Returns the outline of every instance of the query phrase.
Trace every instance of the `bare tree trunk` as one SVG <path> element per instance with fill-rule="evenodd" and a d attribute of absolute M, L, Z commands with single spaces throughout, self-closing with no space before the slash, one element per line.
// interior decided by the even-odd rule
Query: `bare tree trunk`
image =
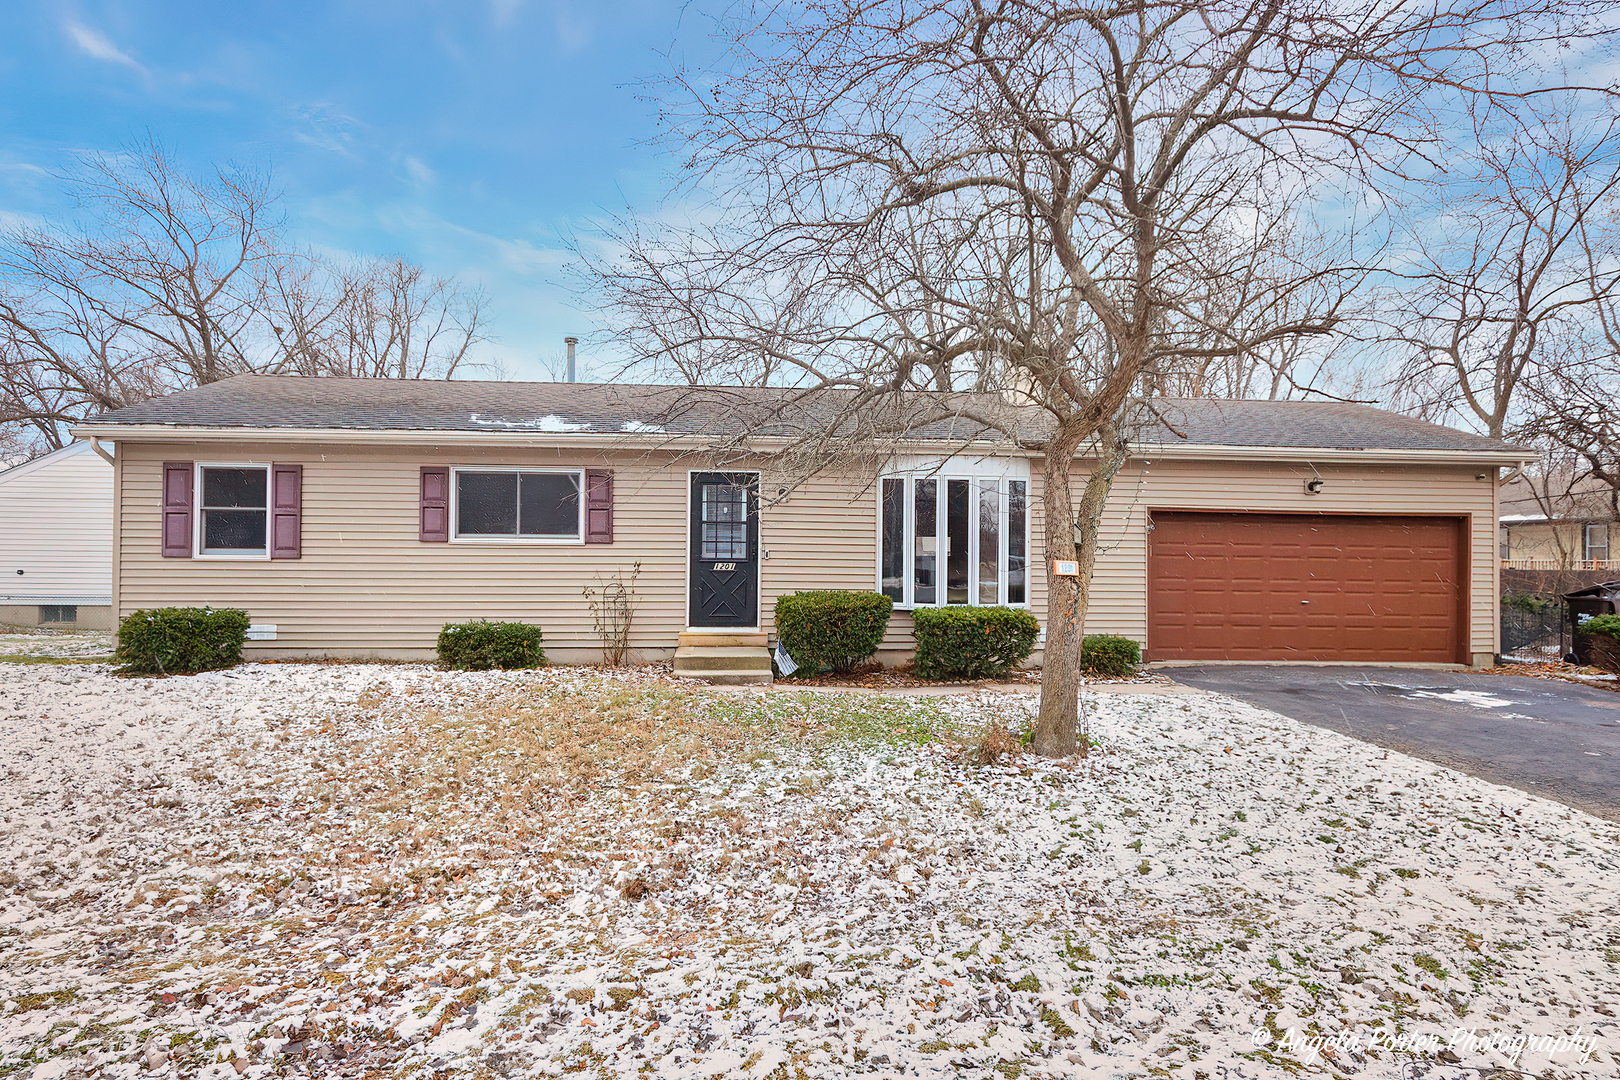
<path fill-rule="evenodd" d="M 1047 450 L 1043 464 L 1044 530 L 1045 548 L 1050 560 L 1072 560 L 1078 563 L 1078 578 L 1049 576 L 1047 634 L 1043 657 L 1040 707 L 1033 735 L 1033 749 L 1043 756 L 1058 757 L 1089 752 L 1079 733 L 1080 652 L 1103 510 L 1114 478 L 1125 459 L 1128 448 L 1113 423 L 1096 433 L 1099 450 L 1076 509 L 1073 502 L 1071 480 L 1074 457 L 1087 432 L 1084 425 L 1074 424 L 1061 430 Z"/>

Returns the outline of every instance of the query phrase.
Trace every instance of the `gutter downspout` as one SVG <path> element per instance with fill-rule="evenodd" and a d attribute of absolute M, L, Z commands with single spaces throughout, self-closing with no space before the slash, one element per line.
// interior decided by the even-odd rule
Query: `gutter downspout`
<path fill-rule="evenodd" d="M 1505 485 L 1513 482 L 1522 476 L 1528 465 L 1532 463 L 1533 459 L 1519 462 L 1517 465 L 1512 466 L 1508 474 L 1500 478 L 1498 482 L 1499 485 Z"/>
<path fill-rule="evenodd" d="M 115 460 L 113 455 L 104 450 L 98 437 L 92 437 L 88 440 L 93 451 L 110 465 L 116 465 Z M 114 449 L 116 452 L 116 443 L 113 443 Z"/>

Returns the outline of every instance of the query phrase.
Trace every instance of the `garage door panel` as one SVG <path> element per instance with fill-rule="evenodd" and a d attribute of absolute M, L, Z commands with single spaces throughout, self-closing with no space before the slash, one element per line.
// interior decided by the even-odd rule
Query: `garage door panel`
<path fill-rule="evenodd" d="M 1149 658 L 1154 659 L 1316 660 L 1453 662 L 1462 658 L 1463 523 L 1457 518 L 1419 517 L 1155 512 L 1149 550 Z"/>

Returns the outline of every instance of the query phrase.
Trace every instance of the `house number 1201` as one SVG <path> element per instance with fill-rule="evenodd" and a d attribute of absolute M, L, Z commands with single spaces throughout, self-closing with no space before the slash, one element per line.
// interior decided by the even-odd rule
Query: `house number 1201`
<path fill-rule="evenodd" d="M 736 563 L 732 562 L 718 562 L 713 564 L 712 570 L 717 571 L 732 571 L 736 569 Z"/>

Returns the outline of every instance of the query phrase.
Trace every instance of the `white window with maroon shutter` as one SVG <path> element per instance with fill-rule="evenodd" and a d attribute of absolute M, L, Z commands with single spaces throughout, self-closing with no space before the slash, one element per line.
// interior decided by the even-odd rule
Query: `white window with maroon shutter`
<path fill-rule="evenodd" d="M 469 466 L 451 468 L 450 542 L 459 543 L 580 544 L 585 542 L 584 472 L 577 470 L 562 471 L 511 467 Z"/>
<path fill-rule="evenodd" d="M 196 466 L 195 552 L 198 558 L 227 559 L 270 559 L 271 487 L 272 465 L 253 464 L 201 463 Z"/>

